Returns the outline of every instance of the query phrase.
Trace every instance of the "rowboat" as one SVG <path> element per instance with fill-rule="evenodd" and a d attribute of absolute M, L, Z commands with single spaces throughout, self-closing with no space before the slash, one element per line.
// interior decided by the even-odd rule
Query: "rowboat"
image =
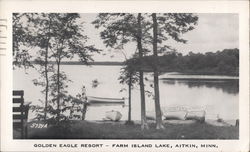
<path fill-rule="evenodd" d="M 206 112 L 204 111 L 188 111 L 185 117 L 186 120 L 195 120 L 201 122 L 205 122 L 205 118 Z"/>
<path fill-rule="evenodd" d="M 87 98 L 89 106 L 90 105 L 124 105 L 125 103 L 125 99 L 123 98 L 108 98 L 98 97 L 88 96 Z"/>
<path fill-rule="evenodd" d="M 111 110 L 113 111 L 109 111 L 105 113 L 106 120 L 107 119 L 113 121 L 118 121 L 122 118 L 122 114 L 118 111 Z"/>

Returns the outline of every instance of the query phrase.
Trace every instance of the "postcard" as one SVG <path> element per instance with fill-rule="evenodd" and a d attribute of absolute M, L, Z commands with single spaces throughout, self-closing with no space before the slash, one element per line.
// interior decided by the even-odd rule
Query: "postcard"
<path fill-rule="evenodd" d="M 1 84 L 1 151 L 154 151 L 249 151 L 249 6 L 249 1 L 62 1 L 16 1 L 1 1 L 0 32 Z"/>

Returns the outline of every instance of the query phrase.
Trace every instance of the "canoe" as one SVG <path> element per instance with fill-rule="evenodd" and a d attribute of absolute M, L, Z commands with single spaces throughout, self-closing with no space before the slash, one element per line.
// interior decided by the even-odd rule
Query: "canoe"
<path fill-rule="evenodd" d="M 123 98 L 106 98 L 98 97 L 88 96 L 87 99 L 89 104 L 92 105 L 100 105 L 98 104 L 103 105 L 124 105 L 125 103 L 125 99 Z"/>
<path fill-rule="evenodd" d="M 187 113 L 186 111 L 168 111 L 170 112 L 165 112 L 163 115 L 165 120 L 185 120 L 185 117 Z"/>
<path fill-rule="evenodd" d="M 118 121 L 122 118 L 122 114 L 118 111 L 111 110 L 113 111 L 109 111 L 105 113 L 106 120 L 107 119 L 113 121 Z"/>

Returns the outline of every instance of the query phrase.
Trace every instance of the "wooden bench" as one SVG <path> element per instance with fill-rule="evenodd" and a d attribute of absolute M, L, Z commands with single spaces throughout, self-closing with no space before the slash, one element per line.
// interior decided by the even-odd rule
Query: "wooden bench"
<path fill-rule="evenodd" d="M 13 91 L 13 129 L 19 129 L 21 132 L 21 139 L 23 139 L 27 138 L 28 133 L 27 132 L 27 121 L 29 108 L 29 104 L 26 104 L 25 105 L 23 95 L 24 97 L 24 91 L 22 90 L 17 90 Z"/>

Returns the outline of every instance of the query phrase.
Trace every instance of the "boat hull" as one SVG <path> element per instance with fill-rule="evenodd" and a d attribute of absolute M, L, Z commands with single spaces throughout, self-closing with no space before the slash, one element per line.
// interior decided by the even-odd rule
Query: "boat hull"
<path fill-rule="evenodd" d="M 93 105 L 124 105 L 125 103 L 125 102 L 124 98 L 109 98 L 93 97 L 89 96 L 87 97 L 88 101 L 88 104 Z"/>
<path fill-rule="evenodd" d="M 106 111 L 105 117 L 106 115 L 106 119 L 113 121 L 118 121 L 122 118 L 122 114 L 118 111 L 108 111 L 107 113 Z"/>

